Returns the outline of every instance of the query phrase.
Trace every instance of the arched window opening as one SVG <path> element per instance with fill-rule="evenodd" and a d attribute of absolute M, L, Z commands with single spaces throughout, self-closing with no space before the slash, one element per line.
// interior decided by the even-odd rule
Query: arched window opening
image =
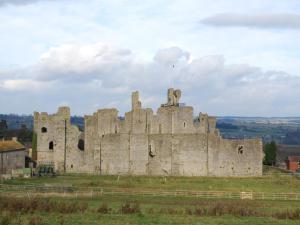
<path fill-rule="evenodd" d="M 49 141 L 49 150 L 53 150 L 54 148 L 54 144 L 52 140 L 50 143 Z"/>
<path fill-rule="evenodd" d="M 42 127 L 41 130 L 42 133 L 46 133 L 47 132 L 47 128 L 46 127 Z"/>
<path fill-rule="evenodd" d="M 115 134 L 119 133 L 118 132 L 117 125 L 115 125 Z"/>
<path fill-rule="evenodd" d="M 184 129 L 186 127 L 186 123 L 184 121 L 183 125 Z"/>
<path fill-rule="evenodd" d="M 73 169 L 73 164 L 71 164 L 71 169 Z"/>
<path fill-rule="evenodd" d="M 159 124 L 159 134 L 163 133 L 162 132 L 162 126 L 163 125 Z"/>
<path fill-rule="evenodd" d="M 78 144 L 78 148 L 79 150 L 84 151 L 84 141 L 85 140 L 79 139 Z"/>

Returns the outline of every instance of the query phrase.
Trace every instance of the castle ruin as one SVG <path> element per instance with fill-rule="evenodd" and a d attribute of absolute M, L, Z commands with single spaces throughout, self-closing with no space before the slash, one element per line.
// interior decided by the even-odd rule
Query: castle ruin
<path fill-rule="evenodd" d="M 132 92 L 132 110 L 125 113 L 125 118 L 118 117 L 118 110 L 114 108 L 108 109 L 100 109 L 92 115 L 86 115 L 84 119 L 85 123 L 84 132 L 80 131 L 77 126 L 72 125 L 70 121 L 70 108 L 61 106 L 56 114 L 50 115 L 44 112 L 40 113 L 34 112 L 34 130 L 37 135 L 37 161 L 39 165 L 46 164 L 52 164 L 57 172 L 84 173 L 90 173 L 108 175 L 117 174 L 140 175 L 187 176 L 261 176 L 263 155 L 261 139 L 247 139 L 237 140 L 223 139 L 216 127 L 216 118 L 202 113 L 195 119 L 193 112 L 193 108 L 180 103 L 181 90 L 168 89 L 167 103 L 161 105 L 156 114 L 149 108 L 142 108 L 138 92 Z"/>

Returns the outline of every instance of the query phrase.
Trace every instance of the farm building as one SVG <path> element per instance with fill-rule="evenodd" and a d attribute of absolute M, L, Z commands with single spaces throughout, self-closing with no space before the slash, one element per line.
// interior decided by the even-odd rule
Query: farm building
<path fill-rule="evenodd" d="M 3 141 L 0 141 L 0 174 L 10 174 L 13 169 L 20 169 L 25 167 L 25 157 L 26 153 L 25 150 L 26 150 L 25 146 L 20 143 L 16 140 L 7 140 Z"/>
<path fill-rule="evenodd" d="M 286 161 L 287 169 L 291 171 L 292 171 L 296 172 L 295 171 L 300 169 L 300 156 L 289 156 Z"/>

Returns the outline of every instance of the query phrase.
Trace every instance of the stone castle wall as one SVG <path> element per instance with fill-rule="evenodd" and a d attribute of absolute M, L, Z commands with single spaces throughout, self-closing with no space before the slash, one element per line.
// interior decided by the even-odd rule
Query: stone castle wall
<path fill-rule="evenodd" d="M 142 108 L 138 92 L 132 93 L 132 111 L 125 113 L 125 119 L 119 119 L 117 109 L 102 109 L 93 114 L 85 117 L 85 126 L 84 133 L 70 123 L 70 111 L 68 107 L 61 107 L 56 114 L 50 115 L 46 113 L 34 113 L 34 129 L 37 134 L 38 164 L 53 164 L 56 170 L 60 172 L 76 172 L 104 174 L 161 175 L 188 176 L 262 176 L 262 141 L 258 139 L 228 140 L 221 137 L 216 126 L 216 118 L 200 113 L 198 118 L 194 120 L 193 107 L 179 105 L 179 99 L 182 91 L 168 89 L 168 102 L 160 107 L 155 115 L 151 109 Z"/>

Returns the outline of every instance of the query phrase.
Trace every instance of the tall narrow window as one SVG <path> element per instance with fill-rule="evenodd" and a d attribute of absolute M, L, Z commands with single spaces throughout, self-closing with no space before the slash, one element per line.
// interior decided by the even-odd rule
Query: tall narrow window
<path fill-rule="evenodd" d="M 115 125 L 115 134 L 119 133 L 118 132 L 117 125 Z"/>
<path fill-rule="evenodd" d="M 151 145 L 148 145 L 148 146 L 149 155 L 152 159 L 155 155 L 154 149 L 152 149 Z"/>
<path fill-rule="evenodd" d="M 183 125 L 184 129 L 186 127 L 186 123 L 184 121 Z"/>
<path fill-rule="evenodd" d="M 53 150 L 54 149 L 54 145 L 52 140 L 50 143 L 49 141 L 49 150 Z"/>
<path fill-rule="evenodd" d="M 159 124 L 159 134 L 163 133 L 162 132 L 162 126 L 163 125 Z"/>
<path fill-rule="evenodd" d="M 46 127 L 42 127 L 41 130 L 42 133 L 46 133 L 47 132 L 47 128 Z"/>
<path fill-rule="evenodd" d="M 79 139 L 78 144 L 78 149 L 82 151 L 84 151 L 84 140 L 83 139 Z"/>

